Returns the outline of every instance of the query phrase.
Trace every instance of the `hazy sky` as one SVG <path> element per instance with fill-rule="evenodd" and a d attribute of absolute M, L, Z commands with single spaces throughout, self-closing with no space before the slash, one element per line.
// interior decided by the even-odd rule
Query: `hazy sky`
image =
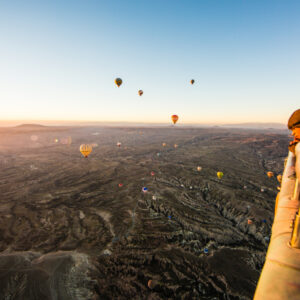
<path fill-rule="evenodd" d="M 179 122 L 188 123 L 286 122 L 292 111 L 300 107 L 300 1 L 276 0 L 114 0 L 72 0 L 6 1 L 0 0 L 0 120 L 11 119 L 118 121 L 170 122 L 170 114 L 179 114 Z M 122 77 L 123 85 L 118 89 L 114 83 L 114 77 Z M 142 98 L 137 95 L 138 89 L 145 90 Z M 193 77 L 195 81 L 194 87 L 188 83 Z"/>

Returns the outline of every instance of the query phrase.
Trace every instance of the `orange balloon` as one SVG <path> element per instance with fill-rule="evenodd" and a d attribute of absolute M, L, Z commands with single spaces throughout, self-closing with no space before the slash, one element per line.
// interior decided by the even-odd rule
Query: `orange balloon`
<path fill-rule="evenodd" d="M 172 115 L 171 118 L 174 124 L 176 124 L 176 122 L 177 122 L 179 118 L 178 115 Z"/>
<path fill-rule="evenodd" d="M 252 220 L 248 219 L 248 225 L 251 225 L 253 223 Z"/>
<path fill-rule="evenodd" d="M 278 182 L 281 183 L 282 181 L 282 175 L 280 173 L 277 177 Z"/>
<path fill-rule="evenodd" d="M 268 173 L 267 171 L 267 176 L 270 178 L 274 176 L 274 173 L 269 171 Z"/>

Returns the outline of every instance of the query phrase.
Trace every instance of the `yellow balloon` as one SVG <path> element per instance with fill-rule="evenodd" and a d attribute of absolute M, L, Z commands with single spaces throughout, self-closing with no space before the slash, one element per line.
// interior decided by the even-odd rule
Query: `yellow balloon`
<path fill-rule="evenodd" d="M 88 144 L 82 144 L 80 147 L 80 151 L 85 158 L 87 158 L 89 156 L 92 151 L 92 146 Z"/>
<path fill-rule="evenodd" d="M 217 176 L 220 180 L 222 178 L 224 174 L 222 173 L 224 172 L 217 172 Z"/>

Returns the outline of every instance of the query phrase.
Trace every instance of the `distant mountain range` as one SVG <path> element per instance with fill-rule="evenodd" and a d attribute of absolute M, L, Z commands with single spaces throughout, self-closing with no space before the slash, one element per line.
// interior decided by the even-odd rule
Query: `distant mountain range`
<path fill-rule="evenodd" d="M 287 125 L 286 124 L 278 123 L 241 123 L 239 124 L 225 124 L 221 125 L 221 127 L 234 128 L 241 128 L 258 129 L 283 129 L 281 130 L 287 129 Z"/>
<path fill-rule="evenodd" d="M 8 124 L 0 121 L 0 126 L 7 127 L 5 126 L 11 127 L 15 126 L 15 128 L 23 129 L 28 130 L 32 129 L 33 130 L 46 129 L 49 125 L 50 127 L 55 126 L 97 126 L 120 127 L 171 127 L 174 126 L 170 123 L 144 123 L 122 122 L 103 122 L 89 121 L 85 122 L 81 121 L 75 122 L 77 121 L 58 121 L 48 122 L 38 121 L 42 124 L 28 123 L 17 125 L 17 122 Z M 247 122 L 249 123 L 229 124 L 191 124 L 185 123 L 183 124 L 179 123 L 175 125 L 180 128 L 187 127 L 197 127 L 195 128 L 204 127 L 209 127 L 230 128 L 253 129 L 260 129 L 287 130 L 287 125 L 280 123 L 255 123 Z M 43 123 L 46 125 L 42 125 Z"/>

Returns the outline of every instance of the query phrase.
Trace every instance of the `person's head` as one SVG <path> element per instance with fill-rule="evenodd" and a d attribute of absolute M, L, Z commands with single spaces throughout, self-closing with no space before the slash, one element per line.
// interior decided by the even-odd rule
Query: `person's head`
<path fill-rule="evenodd" d="M 291 131 L 292 129 L 292 133 L 296 138 L 296 136 L 299 137 L 300 135 L 300 109 L 299 109 L 294 112 L 293 113 L 290 117 L 288 121 L 288 127 Z"/>
<path fill-rule="evenodd" d="M 299 138 L 300 140 L 300 127 L 294 127 L 292 130 L 292 134 L 295 138 Z"/>
<path fill-rule="evenodd" d="M 294 136 L 294 140 L 290 142 L 289 146 L 289 150 L 293 153 L 295 154 L 295 149 L 300 140 L 300 109 L 298 109 L 292 114 L 288 121 L 288 127 L 291 131 L 292 129 L 292 135 Z"/>

